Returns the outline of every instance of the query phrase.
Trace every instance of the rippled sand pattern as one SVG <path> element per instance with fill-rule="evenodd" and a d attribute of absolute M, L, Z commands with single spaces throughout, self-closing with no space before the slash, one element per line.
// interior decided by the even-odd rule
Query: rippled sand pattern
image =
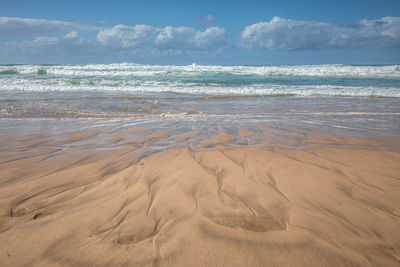
<path fill-rule="evenodd" d="M 0 265 L 7 266 L 400 266 L 400 155 L 398 143 L 368 139 L 323 137 L 299 131 L 286 136 L 264 125 L 254 124 L 248 127 L 234 128 L 227 125 L 213 131 L 205 138 L 198 137 L 204 129 L 190 130 L 178 134 L 171 130 L 150 131 L 144 128 L 118 129 L 111 127 L 86 131 L 27 134 L 1 138 L 0 144 Z"/>

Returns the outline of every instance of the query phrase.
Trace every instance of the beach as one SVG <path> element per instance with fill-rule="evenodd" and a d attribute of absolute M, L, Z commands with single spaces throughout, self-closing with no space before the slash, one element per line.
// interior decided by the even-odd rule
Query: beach
<path fill-rule="evenodd" d="M 295 137 L 283 136 L 279 143 L 275 138 L 260 137 L 260 132 L 279 135 L 279 129 L 269 128 L 267 124 L 252 124 L 252 128 L 240 128 L 234 136 L 221 126 L 213 137 L 193 141 L 202 128 L 173 136 L 169 130 L 155 132 L 150 129 L 115 124 L 102 126 L 90 131 L 60 131 L 10 136 L 0 139 L 1 156 L 0 183 L 1 208 L 0 227 L 0 261 L 3 266 L 266 266 L 398 266 L 400 257 L 399 206 L 400 143 L 394 140 L 323 136 L 300 130 Z M 165 145 L 172 137 L 178 145 Z"/>
<path fill-rule="evenodd" d="M 399 266 L 400 261 L 400 74 L 397 66 L 360 66 L 338 65 L 304 66 L 158 66 L 129 64 L 104 65 L 29 65 L 1 66 L 0 93 L 0 266 Z"/>

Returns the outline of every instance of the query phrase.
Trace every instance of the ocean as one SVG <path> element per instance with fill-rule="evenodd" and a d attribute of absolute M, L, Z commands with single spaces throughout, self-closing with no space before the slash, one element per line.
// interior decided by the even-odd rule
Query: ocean
<path fill-rule="evenodd" d="M 121 63 L 122 64 L 76 65 L 0 65 L 0 116 L 2 128 L 0 136 L 11 135 L 13 131 L 26 132 L 51 129 L 67 123 L 79 128 L 110 124 L 127 125 L 147 125 L 152 124 L 155 129 L 173 128 L 180 132 L 201 128 L 210 135 L 221 127 L 234 129 L 244 126 L 248 128 L 256 122 L 289 132 L 292 128 L 328 134 L 345 134 L 400 139 L 400 65 L 309 65 L 287 66 L 207 66 L 194 64 L 185 66 L 164 66 Z"/>

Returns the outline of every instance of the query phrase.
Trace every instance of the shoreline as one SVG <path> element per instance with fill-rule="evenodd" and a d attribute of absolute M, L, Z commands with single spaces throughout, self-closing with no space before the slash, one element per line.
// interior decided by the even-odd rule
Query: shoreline
<path fill-rule="evenodd" d="M 324 136 L 302 130 L 273 128 L 224 126 L 205 135 L 202 129 L 187 129 L 178 133 L 171 128 L 162 130 L 136 126 L 119 127 L 107 125 L 82 132 L 64 125 L 62 130 L 56 129 L 51 132 L 34 132 L 0 138 L 0 262 L 8 266 L 82 266 L 104 265 L 155 266 L 322 266 L 397 266 L 400 261 L 400 179 L 400 141 L 351 137 Z"/>

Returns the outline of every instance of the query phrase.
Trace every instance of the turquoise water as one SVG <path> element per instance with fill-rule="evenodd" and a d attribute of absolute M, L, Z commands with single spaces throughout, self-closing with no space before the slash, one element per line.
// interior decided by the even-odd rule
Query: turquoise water
<path fill-rule="evenodd" d="M 399 85 L 400 81 L 400 67 L 396 65 L 384 66 L 317 65 L 293 66 L 200 66 L 196 65 L 182 66 L 161 66 L 126 64 L 94 65 L 14 65 L 0 66 L 0 91 L 73 91 L 77 92 L 84 91 L 122 92 L 135 94 L 156 93 L 172 93 L 210 95 L 257 95 L 272 96 L 277 95 L 294 96 L 367 96 L 400 97 Z"/>

